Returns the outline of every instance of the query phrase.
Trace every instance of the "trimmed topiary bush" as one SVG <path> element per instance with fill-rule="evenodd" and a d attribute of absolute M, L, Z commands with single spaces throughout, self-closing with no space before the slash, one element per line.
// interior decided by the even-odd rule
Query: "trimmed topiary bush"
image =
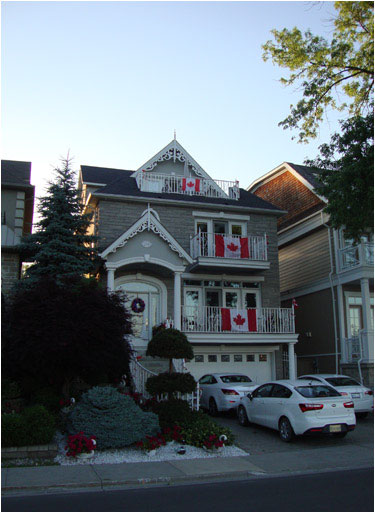
<path fill-rule="evenodd" d="M 36 405 L 25 409 L 21 414 L 6 414 L 2 416 L 2 444 L 4 447 L 34 445 L 50 444 L 55 432 L 55 417 L 41 405 Z"/>
<path fill-rule="evenodd" d="M 179 392 L 183 394 L 188 393 L 192 393 L 196 387 L 196 381 L 190 373 L 172 373 L 164 372 L 166 373 L 161 373 L 156 376 L 151 376 L 146 383 L 146 390 L 153 396 L 167 393 L 171 395 L 175 392 Z"/>
<path fill-rule="evenodd" d="M 157 331 L 148 344 L 146 355 L 148 356 L 172 359 L 192 359 L 194 355 L 192 347 L 183 333 L 178 330 L 171 328 L 167 329 L 161 329 Z"/>
<path fill-rule="evenodd" d="M 166 401 L 162 401 L 153 405 L 153 411 L 158 414 L 159 418 L 159 423 L 162 428 L 167 427 L 172 427 L 175 425 L 180 425 L 189 418 L 191 411 L 189 403 L 187 401 L 180 399 L 171 399 Z"/>
<path fill-rule="evenodd" d="M 142 411 L 131 398 L 122 394 L 112 387 L 94 387 L 83 395 L 68 417 L 68 430 L 72 435 L 82 431 L 96 437 L 97 449 L 116 448 L 128 446 L 148 436 L 156 435 L 160 430 L 158 418 L 154 413 Z"/>

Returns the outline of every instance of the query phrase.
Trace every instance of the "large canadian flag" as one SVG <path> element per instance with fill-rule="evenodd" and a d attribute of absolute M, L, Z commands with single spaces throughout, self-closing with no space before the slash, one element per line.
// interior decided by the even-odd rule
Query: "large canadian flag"
<path fill-rule="evenodd" d="M 232 258 L 249 258 L 249 252 L 248 237 L 236 237 L 229 235 L 219 235 L 215 234 L 215 256 L 219 257 Z"/>
<path fill-rule="evenodd" d="M 257 330 L 256 309 L 237 309 L 221 308 L 222 324 L 222 330 L 225 331 L 248 332 L 256 332 Z"/>
<path fill-rule="evenodd" d="M 194 178 L 183 178 L 182 183 L 182 190 L 185 191 L 192 191 L 199 192 L 200 190 L 200 179 Z"/>

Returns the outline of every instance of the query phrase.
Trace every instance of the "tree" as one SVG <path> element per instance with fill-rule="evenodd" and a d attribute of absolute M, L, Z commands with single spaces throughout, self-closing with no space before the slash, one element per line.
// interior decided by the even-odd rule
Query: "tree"
<path fill-rule="evenodd" d="M 281 83 L 287 86 L 301 84 L 303 97 L 295 106 L 291 105 L 291 114 L 278 124 L 285 129 L 299 129 L 299 142 L 306 142 L 317 135 L 317 129 L 328 107 L 340 111 L 347 110 L 350 115 L 365 115 L 372 110 L 373 102 L 374 68 L 374 3 L 370 1 L 341 1 L 334 4 L 337 12 L 332 39 L 328 41 L 322 37 L 314 35 L 309 29 L 303 34 L 295 26 L 291 31 L 285 28 L 280 31 L 272 30 L 276 42 L 269 40 L 263 46 L 263 60 L 271 59 L 273 63 L 290 70 L 289 77 L 280 79 Z M 345 93 L 343 98 L 339 97 L 341 92 Z"/>
<path fill-rule="evenodd" d="M 307 160 L 305 164 L 319 169 L 316 176 L 320 184 L 315 190 L 329 201 L 325 210 L 330 216 L 330 222 L 334 228 L 344 227 L 346 236 L 357 241 L 362 234 L 373 230 L 374 224 L 374 117 L 372 112 L 366 117 L 355 117 L 341 123 L 342 129 L 342 134 L 333 134 L 330 144 L 324 144 L 320 146 L 320 156 L 313 160 Z"/>
<path fill-rule="evenodd" d="M 129 365 L 130 349 L 127 337 L 131 332 L 131 325 L 128 312 L 124 308 L 124 299 L 119 293 L 110 293 L 93 279 L 75 277 L 64 278 L 61 284 L 49 277 L 43 277 L 26 288 L 16 289 L 9 306 L 7 335 L 3 348 L 3 373 L 12 379 L 21 380 L 32 378 L 44 385 L 47 383 L 63 391 L 64 397 L 69 398 L 69 387 L 75 378 L 80 377 L 90 384 L 95 384 L 103 375 L 109 380 L 118 379 L 124 374 L 129 374 Z"/>
<path fill-rule="evenodd" d="M 75 174 L 71 168 L 71 160 L 67 158 L 62 161 L 63 166 L 55 169 L 56 177 L 55 181 L 50 183 L 45 196 L 41 198 L 38 210 L 41 218 L 37 225 L 37 232 L 24 238 L 20 246 L 23 258 L 36 263 L 26 270 L 26 283 L 29 284 L 44 276 L 51 276 L 59 283 L 65 276 L 83 275 L 94 270 L 96 259 L 96 252 L 93 246 L 97 238 L 86 234 L 92 218 L 92 213 L 82 213 L 83 210 L 78 190 L 75 183 Z"/>

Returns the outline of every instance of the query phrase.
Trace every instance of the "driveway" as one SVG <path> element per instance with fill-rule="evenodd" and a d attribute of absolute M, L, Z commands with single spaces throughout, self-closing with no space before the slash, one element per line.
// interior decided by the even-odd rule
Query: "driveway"
<path fill-rule="evenodd" d="M 313 470 L 323 470 L 332 468 L 348 468 L 373 467 L 374 435 L 374 417 L 371 413 L 366 419 L 358 419 L 355 430 L 342 439 L 321 436 L 313 437 L 297 437 L 291 444 L 280 441 L 277 431 L 253 424 L 247 427 L 240 426 L 235 416 L 224 413 L 215 418 L 215 422 L 223 426 L 230 428 L 235 436 L 235 444 L 249 454 L 251 461 L 266 472 L 300 471 Z"/>

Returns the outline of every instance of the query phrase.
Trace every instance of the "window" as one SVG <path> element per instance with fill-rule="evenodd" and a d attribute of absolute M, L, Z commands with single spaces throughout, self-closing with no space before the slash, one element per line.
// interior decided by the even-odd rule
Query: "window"
<path fill-rule="evenodd" d="M 225 376 L 220 376 L 220 380 L 221 379 L 223 383 L 250 383 L 252 382 L 250 378 L 248 376 L 242 375 L 223 375 Z"/>
<path fill-rule="evenodd" d="M 234 362 L 242 362 L 243 360 L 243 356 L 241 355 L 234 355 Z"/>
<path fill-rule="evenodd" d="M 292 395 L 292 391 L 288 389 L 288 388 L 281 385 L 275 384 L 272 391 L 271 397 L 282 398 L 288 398 Z"/>
<path fill-rule="evenodd" d="M 341 394 L 334 389 L 328 386 L 324 385 L 314 385 L 310 386 L 299 386 L 294 389 L 301 395 L 306 398 L 329 397 L 341 397 Z"/>
<path fill-rule="evenodd" d="M 270 397 L 272 389 L 274 385 L 272 384 L 266 384 L 261 386 L 258 389 L 257 388 L 253 394 L 253 397 Z"/>
<path fill-rule="evenodd" d="M 335 378 L 326 378 L 326 381 L 331 385 L 335 387 L 338 386 L 361 386 L 358 382 L 351 378 L 347 377 L 339 377 Z"/>
<path fill-rule="evenodd" d="M 198 363 L 203 363 L 204 361 L 204 355 L 195 355 L 195 362 Z"/>
<path fill-rule="evenodd" d="M 267 360 L 267 354 L 259 354 L 259 361 L 262 362 L 266 362 Z"/>
<path fill-rule="evenodd" d="M 217 355 L 208 355 L 208 362 L 213 363 L 213 362 L 217 362 Z"/>
<path fill-rule="evenodd" d="M 199 384 L 203 384 L 201 385 L 207 384 L 211 384 L 211 380 L 212 376 L 210 375 L 206 375 L 204 376 L 199 380 Z"/>
<path fill-rule="evenodd" d="M 221 355 L 221 362 L 230 362 L 230 355 Z"/>
<path fill-rule="evenodd" d="M 247 354 L 246 357 L 246 361 L 249 362 L 254 362 L 255 360 L 255 355 L 253 354 Z"/>

